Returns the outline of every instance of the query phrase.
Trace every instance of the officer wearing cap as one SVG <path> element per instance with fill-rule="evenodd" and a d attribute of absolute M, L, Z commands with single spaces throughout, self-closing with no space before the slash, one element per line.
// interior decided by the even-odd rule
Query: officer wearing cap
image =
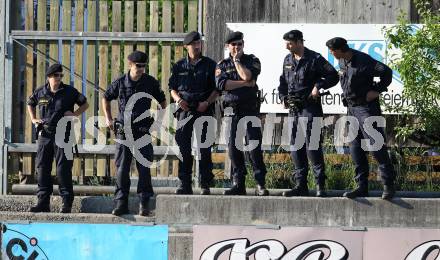
<path fill-rule="evenodd" d="M 215 74 L 216 62 L 209 58 L 202 55 L 202 46 L 201 35 L 197 32 L 193 31 L 186 35 L 183 42 L 184 46 L 187 51 L 187 57 L 179 60 L 172 68 L 172 74 L 169 80 L 169 87 L 171 95 L 174 100 L 178 105 L 178 109 L 174 114 L 178 121 L 182 121 L 190 117 L 189 121 L 181 127 L 176 130 L 175 139 L 179 147 L 183 160 L 179 161 L 179 165 L 178 176 L 180 180 L 180 185 L 176 191 L 176 194 L 193 194 L 192 187 L 192 173 L 193 157 L 191 153 L 193 130 L 199 135 L 201 134 L 201 142 L 206 142 L 207 131 L 213 131 L 216 129 L 209 129 L 207 124 L 203 125 L 202 129 L 198 128 L 194 128 L 194 122 L 202 116 L 213 116 L 214 112 L 214 103 L 218 94 L 215 85 Z M 201 195 L 209 195 L 210 191 L 209 187 L 213 179 L 212 168 L 211 147 L 199 148 L 200 153 L 198 169 L 200 176 Z"/>
<path fill-rule="evenodd" d="M 261 65 L 259 59 L 255 56 L 251 54 L 244 54 L 243 51 L 244 46 L 243 33 L 236 31 L 229 34 L 225 42 L 229 52 L 229 57 L 220 61 L 217 65 L 216 74 L 216 81 L 217 89 L 224 92 L 224 107 L 232 107 L 233 113 L 231 123 L 230 136 L 228 146 L 232 167 L 233 186 L 224 192 L 225 195 L 246 195 L 245 181 L 246 169 L 244 152 L 239 150 L 236 145 L 236 139 L 237 131 L 237 127 L 240 120 L 245 117 L 258 117 L 260 114 L 260 105 L 259 90 L 256 82 L 261 70 Z M 257 141 L 258 145 L 249 152 L 250 159 L 257 184 L 256 195 L 265 196 L 269 194 L 265 186 L 265 182 L 266 168 L 263 159 L 261 147 L 262 135 L 260 126 L 253 126 L 250 121 L 246 126 L 246 143 L 250 140 Z"/>
<path fill-rule="evenodd" d="M 126 122 L 131 122 L 131 129 L 134 141 L 148 134 L 153 121 L 150 116 L 141 120 L 136 120 L 151 107 L 151 98 L 143 97 L 136 101 L 131 111 L 126 111 L 127 104 L 130 98 L 138 93 L 151 95 L 164 109 L 166 105 L 166 99 L 158 81 L 151 76 L 146 74 L 145 70 L 147 59 L 147 55 L 140 51 L 134 51 L 128 57 L 129 71 L 114 81 L 107 89 L 102 100 L 107 126 L 116 131 L 116 138 L 125 140 L 128 133 L 124 132 L 113 127 Z M 117 175 L 115 195 L 116 206 L 111 214 L 118 215 L 129 214 L 128 205 L 128 199 L 130 187 L 130 168 L 133 157 L 132 148 L 117 142 L 116 147 L 115 162 L 117 169 Z M 149 214 L 148 204 L 150 197 L 154 195 L 152 185 L 150 171 L 149 167 L 137 161 L 136 164 L 138 175 L 137 193 L 139 197 L 139 215 L 144 216 Z M 152 162 L 153 154 L 153 148 L 151 142 L 140 148 L 140 154 L 149 161 Z M 119 113 L 116 123 L 113 120 L 110 101 L 118 99 Z"/>
<path fill-rule="evenodd" d="M 338 59 L 340 68 L 339 73 L 341 85 L 343 92 L 343 103 L 347 107 L 348 115 L 356 117 L 359 124 L 356 137 L 350 144 L 350 152 L 355 165 L 355 177 L 358 187 L 352 191 L 344 193 L 344 197 L 351 198 L 364 196 L 368 196 L 368 184 L 369 166 L 366 151 L 362 150 L 361 139 L 369 140 L 370 144 L 376 143 L 363 124 L 370 116 L 382 116 L 379 100 L 380 93 L 386 91 L 392 80 L 392 70 L 387 66 L 381 62 L 377 61 L 367 54 L 350 48 L 344 38 L 336 37 L 327 41 L 326 45 L 333 56 Z M 395 178 L 395 172 L 386 148 L 384 142 L 379 149 L 373 152 L 373 156 L 378 162 L 382 180 L 384 185 L 384 190 L 382 196 L 383 199 L 391 199 L 395 194 L 394 182 Z M 384 128 L 373 124 L 374 129 L 380 133 L 385 141 Z M 378 82 L 373 81 L 376 76 L 380 79 Z"/>
<path fill-rule="evenodd" d="M 53 186 L 51 177 L 52 163 L 55 156 L 56 162 L 56 170 L 59 187 L 59 192 L 63 202 L 61 210 L 61 213 L 70 213 L 74 197 L 72 181 L 72 172 L 73 160 L 68 160 L 65 155 L 64 150 L 56 144 L 55 139 L 57 125 L 60 119 L 64 116 L 80 116 L 88 107 L 87 99 L 73 87 L 62 82 L 63 70 L 61 64 L 53 64 L 48 69 L 46 73 L 47 80 L 46 84 L 36 89 L 28 99 L 27 106 L 30 117 L 37 130 L 38 144 L 36 159 L 36 166 L 38 178 L 38 192 L 37 190 L 38 201 L 37 205 L 30 208 L 29 212 L 50 212 L 50 197 L 53 191 Z M 68 127 L 65 134 L 67 139 L 70 138 L 70 127 Z M 39 109 L 39 119 L 36 115 L 36 109 L 37 105 Z M 75 111 L 74 109 L 75 104 L 79 106 Z"/>
<path fill-rule="evenodd" d="M 280 79 L 280 84 L 278 88 L 280 100 L 283 100 L 285 106 L 290 108 L 289 116 L 293 118 L 293 122 L 291 138 L 291 144 L 294 145 L 297 138 L 297 133 L 301 132 L 299 120 L 304 118 L 306 123 L 306 138 L 304 144 L 299 144 L 297 149 L 292 149 L 291 154 L 295 167 L 293 178 L 293 182 L 296 184 L 294 188 L 283 193 L 283 196 L 308 196 L 307 176 L 309 168 L 308 160 L 310 160 L 316 183 L 316 196 L 321 197 L 325 196 L 325 168 L 322 147 L 322 140 L 319 140 L 319 147 L 311 147 L 312 129 L 313 121 L 317 118 L 322 119 L 323 113 L 320 95 L 320 91 L 332 87 L 338 83 L 338 76 L 336 71 L 320 54 L 308 49 L 304 45 L 304 41 L 302 32 L 298 30 L 292 30 L 284 34 L 283 38 L 286 43 L 286 49 L 291 52 L 284 58 L 283 69 Z"/>

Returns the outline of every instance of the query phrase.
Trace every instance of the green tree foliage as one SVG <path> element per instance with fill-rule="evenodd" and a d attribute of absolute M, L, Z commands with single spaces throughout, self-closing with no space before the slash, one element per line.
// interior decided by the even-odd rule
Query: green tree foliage
<path fill-rule="evenodd" d="M 440 10 L 432 7 L 431 1 L 421 0 L 413 0 L 420 16 L 420 23 L 423 24 L 420 28 L 415 28 L 407 19 L 403 13 L 399 19 L 399 24 L 385 30 L 385 37 L 388 42 L 388 51 L 393 52 L 393 50 L 400 49 L 401 54 L 390 55 L 392 67 L 399 72 L 404 85 L 403 95 L 412 101 L 408 108 L 392 108 L 403 114 L 403 119 L 397 127 L 397 135 L 404 140 L 408 138 L 415 140 L 421 143 L 433 146 L 440 146 L 440 22 Z"/>

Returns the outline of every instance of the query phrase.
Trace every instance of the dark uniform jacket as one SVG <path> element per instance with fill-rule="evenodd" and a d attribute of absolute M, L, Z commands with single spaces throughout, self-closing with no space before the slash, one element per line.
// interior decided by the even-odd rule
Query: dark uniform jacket
<path fill-rule="evenodd" d="M 130 79 L 129 72 L 117 79 L 109 86 L 104 94 L 104 98 L 108 101 L 114 100 L 119 98 L 119 114 L 118 119 L 124 122 L 124 112 L 127 104 L 131 96 L 135 94 L 135 93 L 144 92 L 152 96 L 159 104 L 166 100 L 165 96 L 163 92 L 160 88 L 159 82 L 156 79 L 149 75 L 143 74 L 139 80 L 135 82 Z M 139 116 L 146 111 L 150 109 L 151 105 L 151 98 L 143 97 L 136 101 L 136 102 L 131 113 L 131 120 L 135 120 Z M 138 123 L 142 124 L 144 120 Z"/>
<path fill-rule="evenodd" d="M 244 87 L 236 89 L 230 91 L 226 91 L 224 98 L 224 102 L 228 105 L 234 106 L 238 104 L 244 107 L 249 106 L 255 106 L 253 105 L 259 101 L 257 96 L 258 90 L 259 92 L 257 84 L 255 87 Z M 219 91 L 225 91 L 225 87 L 227 80 L 242 80 L 239 75 L 236 69 L 233 61 L 231 56 L 227 58 L 222 60 L 217 64 L 216 75 L 216 86 Z M 261 71 L 261 64 L 258 58 L 251 54 L 243 54 L 240 58 L 241 64 L 251 71 L 252 75 L 252 80 L 256 80 Z"/>
<path fill-rule="evenodd" d="M 78 92 L 78 90 L 69 85 L 62 83 L 60 84 L 59 88 L 56 93 L 51 92 L 49 84 L 48 83 L 36 89 L 33 93 L 28 99 L 27 104 L 33 107 L 39 106 L 39 111 L 40 119 L 46 124 L 52 127 L 56 127 L 59 120 L 63 117 L 65 112 L 70 111 L 74 112 L 74 105 L 76 104 L 80 106 L 86 103 L 87 101 L 86 97 L 82 94 Z"/>
<path fill-rule="evenodd" d="M 169 89 L 177 91 L 180 97 L 182 98 L 190 104 L 192 103 L 198 106 L 198 102 L 205 101 L 216 88 L 215 83 L 215 74 L 216 62 L 209 58 L 202 56 L 200 60 L 194 65 L 190 62 L 188 57 L 180 60 L 172 67 L 172 74 L 169 80 Z"/>
<path fill-rule="evenodd" d="M 352 106 L 366 104 L 366 95 L 370 90 L 374 90 L 378 92 L 385 92 L 392 81 L 392 70 L 384 64 L 374 59 L 369 55 L 359 51 L 352 49 L 353 55 L 351 60 L 347 61 L 343 59 L 339 60 L 340 71 L 339 72 L 341 85 L 343 92 L 343 100 Z M 374 77 L 379 77 L 380 81 L 377 83 L 374 82 Z"/>
<path fill-rule="evenodd" d="M 308 97 L 312 91 L 312 90 L 316 83 L 317 89 L 327 89 L 334 86 L 338 83 L 338 76 L 337 72 L 330 63 L 319 54 L 304 47 L 304 56 L 298 61 L 296 61 L 293 55 L 289 54 L 285 57 L 283 65 L 283 72 L 280 78 L 280 84 L 278 88 L 280 100 L 282 100 L 289 95 L 293 95 L 299 98 L 304 99 Z"/>

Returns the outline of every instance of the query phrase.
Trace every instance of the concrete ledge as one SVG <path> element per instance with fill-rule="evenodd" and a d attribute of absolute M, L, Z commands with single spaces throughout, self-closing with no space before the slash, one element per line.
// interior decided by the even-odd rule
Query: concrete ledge
<path fill-rule="evenodd" d="M 322 198 L 306 197 L 294 198 L 272 197 L 226 196 L 208 196 L 158 195 L 156 209 L 156 223 L 189 224 L 260 225 L 309 226 L 368 227 L 415 227 L 438 228 L 440 224 L 440 199 L 405 199 L 397 198 L 389 202 L 378 198 L 361 198 L 354 200 L 343 198 Z"/>
<path fill-rule="evenodd" d="M 54 223 L 58 222 L 67 223 L 94 223 L 92 224 L 101 223 L 115 224 L 128 223 L 136 223 L 136 225 L 144 224 L 147 225 L 153 225 L 155 220 L 154 217 L 144 217 L 136 215 L 126 215 L 119 217 L 108 214 L 77 213 L 66 214 L 56 213 L 39 213 L 17 212 L 4 212 L 0 211 L 0 222 L 19 223 L 41 222 Z"/>
<path fill-rule="evenodd" d="M 73 213 L 97 213 L 110 214 L 114 206 L 113 197 L 99 196 L 76 196 L 73 203 L 72 210 Z M 7 195 L 5 196 L 0 196 L 0 211 L 9 212 L 27 212 L 29 208 L 37 202 L 37 196 L 13 195 Z M 60 210 L 62 203 L 61 197 L 57 196 L 51 196 L 51 212 L 57 212 Z M 137 196 L 129 198 L 129 209 L 131 213 L 136 214 L 138 213 L 139 202 Z M 155 198 L 153 197 L 150 201 L 150 207 L 153 211 L 155 207 Z"/>

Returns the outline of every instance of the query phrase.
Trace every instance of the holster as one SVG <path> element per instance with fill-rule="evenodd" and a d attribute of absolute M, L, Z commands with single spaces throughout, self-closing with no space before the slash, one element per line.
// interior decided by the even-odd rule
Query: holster
<path fill-rule="evenodd" d="M 124 135 L 124 127 L 123 122 L 116 119 L 115 121 L 114 119 L 113 126 L 114 133 L 117 137 L 117 135 Z"/>
<path fill-rule="evenodd" d="M 257 93 L 256 111 L 259 112 L 260 112 L 261 105 L 264 101 L 264 96 L 263 98 L 262 93 L 259 89 L 257 92 Z"/>
<path fill-rule="evenodd" d="M 35 129 L 35 140 L 38 140 L 40 134 L 43 129 L 44 126 L 43 123 L 38 123 L 34 125 Z"/>
<path fill-rule="evenodd" d="M 288 95 L 286 99 L 287 101 L 288 107 L 290 112 L 295 113 L 296 113 L 302 110 L 305 106 L 305 99 L 294 95 Z"/>

